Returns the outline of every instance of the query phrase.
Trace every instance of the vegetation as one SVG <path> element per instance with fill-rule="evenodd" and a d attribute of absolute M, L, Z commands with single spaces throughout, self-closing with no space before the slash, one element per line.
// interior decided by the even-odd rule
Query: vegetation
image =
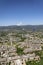
<path fill-rule="evenodd" d="M 7 32 L 1 32 L 0 35 L 2 37 L 7 35 Z"/>
<path fill-rule="evenodd" d="M 31 61 L 27 61 L 26 64 L 27 65 L 43 65 L 43 58 L 39 61 L 33 61 L 35 60 Z"/>
<path fill-rule="evenodd" d="M 35 54 L 41 57 L 42 51 L 35 51 Z"/>
<path fill-rule="evenodd" d="M 43 50 L 41 51 L 35 51 L 35 54 L 40 56 L 40 60 L 36 61 L 35 60 L 31 61 L 27 60 L 29 61 L 26 61 L 26 65 L 43 65 Z"/>
<path fill-rule="evenodd" d="M 27 38 L 24 37 L 23 39 L 21 36 L 21 42 L 22 42 Z"/>
<path fill-rule="evenodd" d="M 11 62 L 10 62 L 5 65 L 11 65 Z"/>
<path fill-rule="evenodd" d="M 17 51 L 16 51 L 18 55 L 20 55 L 24 54 L 23 49 L 24 48 L 20 48 L 16 47 L 17 49 Z"/>
<path fill-rule="evenodd" d="M 42 45 L 42 49 L 43 51 L 43 47 Z"/>

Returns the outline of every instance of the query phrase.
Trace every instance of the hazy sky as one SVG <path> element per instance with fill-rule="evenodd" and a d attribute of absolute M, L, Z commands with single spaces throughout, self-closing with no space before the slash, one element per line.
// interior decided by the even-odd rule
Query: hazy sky
<path fill-rule="evenodd" d="M 9 25 L 27 25 L 25 24 L 30 25 L 37 25 L 35 24 L 39 25 L 37 24 L 43 24 L 43 0 L 0 0 L 0 26 Z"/>

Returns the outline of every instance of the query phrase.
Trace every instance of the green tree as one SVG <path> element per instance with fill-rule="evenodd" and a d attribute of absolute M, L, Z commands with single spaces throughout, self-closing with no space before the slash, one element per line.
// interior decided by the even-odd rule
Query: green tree
<path fill-rule="evenodd" d="M 20 48 L 16 47 L 17 49 L 17 51 L 16 51 L 18 55 L 20 55 L 25 54 L 23 52 L 23 48 Z"/>

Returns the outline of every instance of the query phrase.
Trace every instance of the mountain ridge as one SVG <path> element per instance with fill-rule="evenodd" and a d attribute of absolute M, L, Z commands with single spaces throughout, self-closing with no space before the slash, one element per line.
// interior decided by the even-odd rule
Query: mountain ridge
<path fill-rule="evenodd" d="M 15 25 L 12 25 L 8 26 L 0 26 L 0 30 L 6 30 L 4 29 L 12 30 L 16 30 L 14 29 L 19 30 L 23 30 L 21 29 L 27 30 L 31 30 L 35 31 L 33 30 L 37 31 L 40 30 L 38 31 L 42 30 L 43 32 L 43 25 L 23 25 L 19 26 Z"/>

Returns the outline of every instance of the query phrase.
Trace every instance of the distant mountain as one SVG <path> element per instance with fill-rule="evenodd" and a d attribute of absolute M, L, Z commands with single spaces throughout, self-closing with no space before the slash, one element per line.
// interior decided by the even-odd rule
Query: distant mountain
<path fill-rule="evenodd" d="M 0 31 L 4 31 L 8 30 L 6 31 L 11 30 L 27 30 L 38 31 L 43 31 L 43 25 L 23 25 L 21 26 L 13 25 L 11 26 L 0 26 Z"/>

